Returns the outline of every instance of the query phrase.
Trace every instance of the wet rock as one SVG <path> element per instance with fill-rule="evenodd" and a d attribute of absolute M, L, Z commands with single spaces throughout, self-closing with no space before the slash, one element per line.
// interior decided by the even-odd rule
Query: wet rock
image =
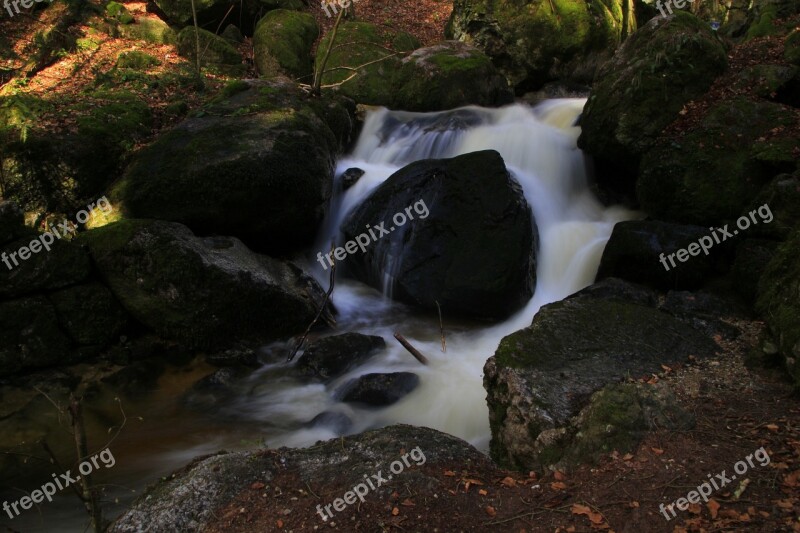
<path fill-rule="evenodd" d="M 495 318 L 504 318 L 523 306 L 534 293 L 536 267 L 535 252 L 538 246 L 538 231 L 533 223 L 531 211 L 519 185 L 509 174 L 500 155 L 496 151 L 486 150 L 448 159 L 418 161 L 401 169 L 376 188 L 371 195 L 348 215 L 341 228 L 345 242 L 365 233 L 367 225 L 382 227 L 389 233 L 368 244 L 364 252 L 347 256 L 342 265 L 358 279 L 382 291 L 389 276 L 391 298 L 435 311 L 439 302 L 443 313 Z"/>
<path fill-rule="evenodd" d="M 198 238 L 186 227 L 176 223 L 146 220 L 125 220 L 83 233 L 78 239 L 87 245 L 95 265 L 122 306 L 138 321 L 167 339 L 174 339 L 192 348 L 225 349 L 241 343 L 265 343 L 303 331 L 315 316 L 325 294 L 317 283 L 294 265 L 253 253 L 237 239 L 230 237 Z"/>
<path fill-rule="evenodd" d="M 347 433 L 352 426 L 352 421 L 346 414 L 338 412 L 326 411 L 315 416 L 307 425 L 314 428 L 324 428 L 341 435 Z"/>
<path fill-rule="evenodd" d="M 560 436 L 569 436 L 571 421 L 590 403 L 592 395 L 607 386 L 621 382 L 624 378 L 641 376 L 660 371 L 661 365 L 684 361 L 691 355 L 700 358 L 713 355 L 718 347 L 706 334 L 669 314 L 650 307 L 617 300 L 596 299 L 586 294 L 544 306 L 534 318 L 531 326 L 505 337 L 484 368 L 484 386 L 487 391 L 492 436 L 490 451 L 493 458 L 503 466 L 525 470 L 544 467 L 561 460 L 561 454 L 556 452 L 564 443 Z"/>
<path fill-rule="evenodd" d="M 357 183 L 360 178 L 365 174 L 365 171 L 359 168 L 349 168 L 343 173 L 341 177 L 342 183 L 342 187 L 345 191 Z"/>
<path fill-rule="evenodd" d="M 350 369 L 358 365 L 385 348 L 385 342 L 382 337 L 365 335 L 357 333 L 347 333 L 320 339 L 309 345 L 303 354 L 298 360 L 295 369 L 301 375 L 307 377 L 314 377 L 326 380 L 331 379 L 343 374 Z"/>
<path fill-rule="evenodd" d="M 615 300 L 651 307 L 655 307 L 658 302 L 658 294 L 652 289 L 620 279 L 611 277 L 602 279 L 570 296 L 569 298 L 589 297 L 594 299 Z"/>
<path fill-rule="evenodd" d="M 419 383 L 419 378 L 416 374 L 408 372 L 396 372 L 387 374 L 367 374 L 353 380 L 336 391 L 333 395 L 345 402 L 356 402 L 374 406 L 386 406 L 395 403 L 415 389 Z"/>
<path fill-rule="evenodd" d="M 616 224 L 603 253 L 597 275 L 597 280 L 602 280 L 608 277 L 616 277 L 657 288 L 668 289 L 691 289 L 699 287 L 715 273 L 714 264 L 718 262 L 728 262 L 732 254 L 732 241 L 717 243 L 712 240 L 712 245 L 709 249 L 709 255 L 705 255 L 699 245 L 691 250 L 697 253 L 691 256 L 687 250 L 684 263 L 677 255 L 673 255 L 674 267 L 669 258 L 669 254 L 677 254 L 679 249 L 685 249 L 692 243 L 697 243 L 701 238 L 709 236 L 711 232 L 707 228 L 696 226 L 681 225 L 658 221 L 624 221 Z M 664 260 L 669 270 L 665 268 L 660 255 L 664 253 Z"/>

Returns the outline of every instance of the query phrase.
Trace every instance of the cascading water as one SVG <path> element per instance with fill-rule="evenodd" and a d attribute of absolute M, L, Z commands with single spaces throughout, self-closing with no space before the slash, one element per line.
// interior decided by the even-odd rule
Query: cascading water
<path fill-rule="evenodd" d="M 339 312 L 339 332 L 356 331 L 386 338 L 388 350 L 328 385 L 298 383 L 288 378 L 254 389 L 251 396 L 234 407 L 238 416 L 247 415 L 270 424 L 267 445 L 305 446 L 337 435 L 323 428 L 303 428 L 303 424 L 322 411 L 335 411 L 352 419 L 348 434 L 391 423 L 407 423 L 435 428 L 460 437 L 485 450 L 489 439 L 488 414 L 482 382 L 482 367 L 503 336 L 529 325 L 540 306 L 563 298 L 593 282 L 602 251 L 615 223 L 635 217 L 635 213 L 619 208 L 604 208 L 589 191 L 584 156 L 575 144 L 580 130 L 574 125 L 586 101 L 581 98 L 545 101 L 534 108 L 518 104 L 499 109 L 469 107 L 442 113 L 408 113 L 382 109 L 370 112 L 354 151 L 338 163 L 337 176 L 350 167 L 359 167 L 366 173 L 344 193 L 339 183 L 329 216 L 309 257 L 329 249 L 331 240 L 338 240 L 338 228 L 348 213 L 394 172 L 417 159 L 447 158 L 479 150 L 494 149 L 500 153 L 513 176 L 518 180 L 533 211 L 540 235 L 536 293 L 523 309 L 502 323 L 490 326 L 445 318 L 448 351 L 442 353 L 438 319 L 389 300 L 392 264 L 384 263 L 385 295 L 353 280 L 337 279 L 332 299 Z M 419 375 L 422 383 L 413 393 L 388 408 L 377 410 L 339 403 L 332 398 L 332 391 L 362 373 L 412 371 Z M 430 358 L 430 366 L 422 367 L 392 339 L 393 331 L 400 331 Z M 311 258 L 306 266 L 326 288 L 329 275 Z"/>

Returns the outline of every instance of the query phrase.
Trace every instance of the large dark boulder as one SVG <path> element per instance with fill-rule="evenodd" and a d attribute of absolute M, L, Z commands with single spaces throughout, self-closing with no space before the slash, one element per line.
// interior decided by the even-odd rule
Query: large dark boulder
<path fill-rule="evenodd" d="M 63 289 L 52 293 L 48 297 L 55 307 L 62 327 L 76 344 L 85 345 L 106 346 L 117 340 L 120 333 L 127 323 L 127 316 L 108 288 L 99 283 L 93 282 Z"/>
<path fill-rule="evenodd" d="M 177 223 L 140 220 L 125 220 L 82 234 L 78 240 L 89 247 L 93 262 L 122 306 L 140 322 L 164 337 L 177 340 L 190 347 L 224 348 L 238 342 L 266 342 L 291 336 L 303 330 L 315 316 L 324 294 L 316 282 L 294 265 L 253 253 L 237 239 L 229 237 L 196 238 L 189 229 Z"/>
<path fill-rule="evenodd" d="M 320 339 L 309 345 L 297 362 L 296 367 L 297 372 L 304 376 L 311 376 L 323 379 L 329 379 L 339 376 L 351 368 L 363 362 L 370 357 L 385 348 L 385 342 L 382 337 L 366 335 L 355 333 L 346 333 Z"/>
<path fill-rule="evenodd" d="M 67 355 L 72 346 L 70 340 L 60 328 L 55 310 L 52 304 L 43 296 L 0 302 L 0 376 L 10 375 L 20 371 L 48 367 L 56 364 L 69 362 Z"/>
<path fill-rule="evenodd" d="M 632 194 L 640 158 L 652 146 L 663 129 L 676 118 L 686 102 L 705 93 L 715 78 L 727 68 L 726 50 L 706 24 L 688 13 L 679 11 L 668 17 L 656 16 L 624 42 L 613 58 L 600 69 L 585 107 L 581 122 L 582 130 L 578 145 L 596 158 L 600 185 L 615 191 Z"/>
<path fill-rule="evenodd" d="M 220 234 L 238 236 L 254 249 L 273 251 L 299 248 L 312 240 L 327 209 L 332 190 L 334 159 L 349 138 L 352 126 L 351 107 L 338 99 L 309 99 L 287 78 L 279 78 L 269 81 L 251 81 L 237 85 L 239 93 L 223 95 L 199 116 L 187 119 L 140 152 L 111 195 L 122 201 L 124 213 L 134 218 L 155 218 L 183 223 L 199 234 Z"/>
<path fill-rule="evenodd" d="M 258 23 L 253 37 L 254 59 L 261 77 L 270 77 L 281 71 L 294 78 L 300 78 L 302 82 L 310 84 L 312 80 L 312 48 L 319 35 L 319 28 L 312 14 L 283 9 L 269 11 Z"/>
<path fill-rule="evenodd" d="M 350 254 L 343 263 L 357 278 L 379 289 L 383 288 L 385 274 L 391 278 L 391 294 L 394 299 L 434 310 L 439 302 L 443 312 L 495 318 L 508 316 L 526 303 L 532 296 L 535 284 L 535 254 L 538 236 L 530 209 L 519 185 L 509 174 L 500 155 L 494 151 L 480 151 L 449 159 L 420 161 L 408 165 L 391 176 L 348 216 L 341 228 L 347 242 L 366 232 L 367 224 L 376 227 L 383 223 L 388 234 L 369 244 L 363 253 Z M 403 224 L 397 214 L 408 215 L 409 220 Z"/>
<path fill-rule="evenodd" d="M 526 470 L 553 465 L 574 455 L 581 457 L 586 449 L 578 437 L 587 431 L 575 429 L 573 418 L 597 402 L 596 393 L 629 377 L 648 376 L 661 369 L 661 365 L 684 361 L 691 355 L 700 358 L 713 355 L 718 347 L 708 336 L 685 321 L 648 306 L 588 292 L 543 307 L 534 318 L 531 326 L 505 337 L 484 368 L 492 438 L 489 452 L 503 466 Z M 642 409 L 653 402 L 654 392 L 631 390 L 610 393 L 629 399 L 610 403 L 611 410 L 605 410 L 617 424 L 616 442 L 628 442 L 644 431 Z M 584 413 L 585 418 L 599 420 L 596 416 Z"/>
<path fill-rule="evenodd" d="M 730 242 L 715 243 L 708 228 L 648 220 L 644 221 L 625 221 L 616 224 L 603 252 L 596 279 L 600 280 L 611 277 L 619 278 L 663 289 L 697 289 L 714 274 L 716 263 L 726 263 L 732 257 L 732 246 Z M 704 238 L 703 244 L 710 244 L 706 255 L 698 243 L 689 250 L 678 255 L 679 249 L 684 249 Z"/>

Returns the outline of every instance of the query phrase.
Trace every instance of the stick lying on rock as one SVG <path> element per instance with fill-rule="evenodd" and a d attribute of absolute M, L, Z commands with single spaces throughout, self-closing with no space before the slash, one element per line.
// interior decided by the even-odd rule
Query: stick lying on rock
<path fill-rule="evenodd" d="M 400 334 L 396 332 L 394 336 L 406 350 L 408 350 L 418 361 L 424 365 L 428 365 L 428 359 L 420 352 L 413 346 Z"/>

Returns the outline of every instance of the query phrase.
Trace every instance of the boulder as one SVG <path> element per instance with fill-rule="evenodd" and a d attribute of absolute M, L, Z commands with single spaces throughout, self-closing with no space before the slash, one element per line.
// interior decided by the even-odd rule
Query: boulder
<path fill-rule="evenodd" d="M 304 330 L 316 314 L 324 295 L 318 284 L 294 265 L 252 253 L 237 239 L 229 237 L 198 238 L 186 227 L 176 223 L 139 220 L 125 220 L 81 234 L 79 240 L 89 248 L 93 262 L 120 303 L 138 321 L 165 338 L 177 340 L 192 348 L 224 348 L 239 342 L 265 343 L 290 336 Z"/>
<path fill-rule="evenodd" d="M 433 310 L 439 305 L 444 313 L 496 318 L 505 317 L 522 307 L 531 297 L 534 291 L 538 234 L 530 209 L 519 185 L 509 174 L 500 155 L 494 151 L 480 151 L 449 159 L 416 161 L 392 175 L 346 217 L 341 228 L 345 241 L 350 241 L 367 232 L 370 225 L 388 232 L 369 244 L 363 253 L 350 254 L 342 263 L 356 278 L 378 289 L 385 289 L 386 275 L 390 281 L 388 291 L 394 299 Z"/>
<path fill-rule="evenodd" d="M 365 335 L 357 333 L 346 333 L 320 339 L 309 345 L 297 362 L 295 369 L 301 375 L 308 377 L 312 376 L 324 380 L 331 379 L 343 374 L 350 369 L 358 365 L 385 348 L 385 342 L 382 337 Z"/>
<path fill-rule="evenodd" d="M 221 453 L 197 459 L 187 466 L 163 478 L 146 492 L 108 529 L 109 533 L 132 533 L 143 531 L 154 533 L 194 532 L 230 529 L 228 510 L 233 508 L 237 514 L 242 504 L 233 507 L 238 500 L 252 495 L 254 483 L 272 484 L 278 476 L 290 475 L 303 487 L 313 487 L 309 493 L 298 493 L 292 504 L 313 510 L 320 500 L 310 493 L 328 494 L 320 488 L 342 495 L 364 480 L 364 475 L 382 472 L 385 479 L 389 473 L 391 464 L 407 454 L 402 476 L 402 484 L 423 492 L 426 487 L 439 486 L 442 471 L 459 468 L 489 472 L 500 480 L 503 476 L 487 457 L 464 441 L 436 430 L 405 425 L 397 425 L 342 438 L 338 437 L 309 448 L 282 448 L 278 450 L 258 450 L 250 452 Z M 400 481 L 377 485 L 368 496 L 376 501 L 390 501 L 392 493 L 400 488 Z M 319 517 L 310 515 L 309 520 L 322 524 Z"/>
<path fill-rule="evenodd" d="M 240 74 L 244 72 L 243 60 L 241 54 L 228 40 L 209 31 L 199 28 L 197 33 L 199 33 L 201 65 L 216 67 L 222 72 L 230 74 Z M 195 64 L 197 53 L 197 39 L 194 26 L 188 26 L 179 32 L 177 36 L 177 46 L 179 54 L 189 59 Z"/>
<path fill-rule="evenodd" d="M 677 140 L 667 140 L 652 149 L 643 157 L 636 192 L 642 208 L 652 216 L 663 220 L 708 226 L 721 224 L 739 217 L 763 188 L 778 174 L 794 172 L 797 168 L 800 140 L 791 133 L 798 124 L 794 112 L 782 105 L 769 102 L 755 102 L 742 97 L 716 104 L 710 109 L 696 128 Z"/>
<path fill-rule="evenodd" d="M 68 288 L 51 293 L 48 297 L 56 309 L 61 326 L 75 343 L 82 345 L 108 346 L 118 339 L 119 335 L 127 323 L 127 315 L 109 290 L 102 284 L 93 282 Z"/>
<path fill-rule="evenodd" d="M 518 94 L 540 88 L 544 83 L 558 79 L 586 83 L 591 82 L 597 69 L 613 52 L 623 39 L 637 29 L 633 3 L 620 0 L 525 0 L 521 2 L 506 0 L 455 0 L 451 17 L 446 28 L 446 37 L 473 44 L 486 53 L 510 82 Z"/>
<path fill-rule="evenodd" d="M 157 18 L 144 18 L 140 17 L 135 23 L 121 26 L 117 28 L 120 36 L 129 39 L 136 39 L 155 44 L 177 44 L 177 33 L 165 22 Z"/>
<path fill-rule="evenodd" d="M 261 77 L 271 77 L 280 70 L 294 78 L 299 78 L 305 83 L 310 84 L 312 71 L 312 48 L 319 35 L 319 28 L 312 14 L 282 9 L 277 9 L 267 13 L 258 23 L 253 38 L 255 62 Z"/>
<path fill-rule="evenodd" d="M 349 139 L 352 126 L 352 107 L 338 99 L 309 99 L 287 78 L 266 81 L 247 81 L 244 90 L 221 96 L 207 110 L 160 135 L 155 142 L 140 151 L 110 196 L 121 201 L 124 212 L 132 218 L 154 218 L 179 222 L 202 234 L 226 234 L 242 238 L 251 248 L 277 252 L 301 247 L 311 242 L 328 207 L 331 194 L 335 157 Z"/>
<path fill-rule="evenodd" d="M 785 240 L 796 228 L 800 228 L 800 169 L 791 174 L 780 174 L 764 187 L 742 212 L 742 215 L 758 209 L 767 216 L 762 218 L 763 223 L 752 226 L 748 229 L 748 236 L 779 240 Z"/>
<path fill-rule="evenodd" d="M 614 385 L 629 377 L 647 376 L 661 370 L 661 365 L 685 361 L 690 355 L 700 358 L 713 355 L 717 347 L 709 337 L 685 322 L 653 308 L 616 299 L 598 299 L 589 294 L 582 294 L 543 307 L 534 318 L 531 326 L 505 337 L 484 368 L 484 386 L 487 391 L 492 436 L 490 451 L 492 458 L 503 466 L 523 470 L 538 469 L 560 462 L 573 432 L 571 420 L 590 404 L 593 395 L 608 385 Z M 631 404 L 617 406 L 621 410 L 637 407 Z"/>
<path fill-rule="evenodd" d="M 586 104 L 581 123 L 583 129 L 577 145 L 595 157 L 598 173 L 597 180 L 602 187 L 629 194 L 633 193 L 636 175 L 641 157 L 652 147 L 662 130 L 677 117 L 686 102 L 705 93 L 716 77 L 728 67 L 726 50 L 706 24 L 688 13 L 680 11 L 668 17 L 655 17 L 629 38 L 600 70 L 594 83 L 592 92 Z"/>
<path fill-rule="evenodd" d="M 0 265 L 0 298 L 11 298 L 43 290 L 59 289 L 85 281 L 90 275 L 90 262 L 87 251 L 72 242 L 59 240 L 54 237 L 49 252 L 42 244 L 50 240 L 41 241 L 35 231 L 28 229 L 29 235 L 0 247 L 0 256 L 6 259 Z M 24 247 L 27 251 L 28 259 L 23 260 L 20 255 L 20 250 Z M 32 250 L 39 250 L 35 254 Z"/>
<path fill-rule="evenodd" d="M 395 403 L 414 390 L 419 385 L 419 378 L 416 374 L 408 372 L 397 372 L 385 374 L 373 373 L 364 375 L 347 383 L 335 392 L 334 396 L 344 402 L 362 403 L 372 406 L 387 406 Z"/>
<path fill-rule="evenodd" d="M 308 422 L 307 426 L 313 428 L 322 428 L 330 430 L 337 434 L 343 435 L 349 431 L 353 424 L 352 420 L 347 415 L 339 412 L 325 411 L 315 416 L 312 420 Z"/>
<path fill-rule="evenodd" d="M 763 317 L 795 385 L 800 388 L 800 314 L 800 229 L 797 229 L 788 240 L 780 245 L 763 273 L 758 284 L 756 309 Z"/>
<path fill-rule="evenodd" d="M 693 289 L 699 287 L 714 275 L 716 262 L 725 263 L 732 257 L 732 244 L 723 242 L 718 244 L 712 240 L 708 255 L 704 254 L 699 245 L 692 247 L 691 254 L 687 251 L 679 257 L 676 253 L 712 233 L 705 227 L 682 225 L 652 220 L 644 221 L 625 221 L 616 224 L 603 252 L 596 278 L 598 281 L 611 277 L 615 277 L 661 289 Z M 676 254 L 670 262 L 670 254 Z"/>

